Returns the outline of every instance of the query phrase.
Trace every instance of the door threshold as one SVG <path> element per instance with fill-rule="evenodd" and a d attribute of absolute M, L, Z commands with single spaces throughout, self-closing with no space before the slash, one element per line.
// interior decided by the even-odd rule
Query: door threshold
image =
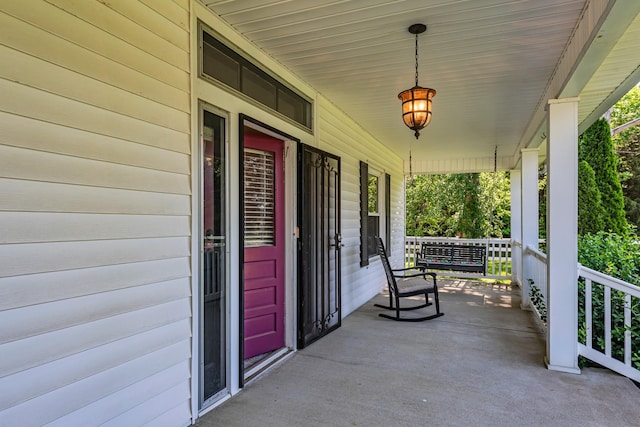
<path fill-rule="evenodd" d="M 252 366 L 244 372 L 244 378 L 245 386 L 250 382 L 255 379 L 270 368 L 283 361 L 295 352 L 289 348 L 285 347 L 275 351 L 273 353 L 260 362 Z"/>

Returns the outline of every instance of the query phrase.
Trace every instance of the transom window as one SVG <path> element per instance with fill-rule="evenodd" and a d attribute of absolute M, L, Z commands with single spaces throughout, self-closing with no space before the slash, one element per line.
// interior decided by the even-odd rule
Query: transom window
<path fill-rule="evenodd" d="M 312 103 L 308 100 L 265 71 L 259 65 L 252 62 L 230 48 L 204 29 L 201 23 L 202 44 L 201 49 L 201 75 L 221 83 L 225 86 L 241 93 L 309 130 L 312 130 Z"/>

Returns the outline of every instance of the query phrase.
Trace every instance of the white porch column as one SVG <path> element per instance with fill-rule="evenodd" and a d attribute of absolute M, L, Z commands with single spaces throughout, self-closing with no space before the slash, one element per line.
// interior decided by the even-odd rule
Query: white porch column
<path fill-rule="evenodd" d="M 524 149 L 521 151 L 522 161 L 522 188 L 521 194 L 522 200 L 521 212 L 522 218 L 521 224 L 522 230 L 522 234 L 523 254 L 528 246 L 538 250 L 539 230 L 538 174 L 538 149 Z M 523 263 L 522 300 L 522 309 L 530 309 L 529 295 L 530 289 L 530 285 L 527 279 L 534 276 L 529 272 L 529 267 L 528 263 Z"/>
<path fill-rule="evenodd" d="M 522 197 L 521 188 L 522 176 L 520 170 L 512 169 L 510 173 L 511 203 L 511 222 L 510 226 L 512 243 L 514 240 L 522 243 Z M 520 267 L 512 271 L 517 274 L 512 275 L 512 281 L 516 281 L 522 288 L 523 277 L 522 279 L 522 270 L 523 262 L 522 251 L 518 254 L 514 251 L 512 246 L 512 266 L 515 262 Z M 514 255 L 519 255 L 519 259 L 515 260 L 513 259 Z"/>
<path fill-rule="evenodd" d="M 549 369 L 573 373 L 581 373 L 578 366 L 577 333 L 577 193 L 578 133 L 578 98 L 549 99 L 548 112 L 548 148 L 547 245 L 547 303 L 546 364 Z"/>

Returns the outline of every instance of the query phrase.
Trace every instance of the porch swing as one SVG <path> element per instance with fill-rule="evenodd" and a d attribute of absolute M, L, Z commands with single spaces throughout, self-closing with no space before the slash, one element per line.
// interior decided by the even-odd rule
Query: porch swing
<path fill-rule="evenodd" d="M 454 243 L 434 242 L 422 242 L 419 250 L 415 252 L 416 262 L 416 268 L 427 270 L 440 270 L 452 272 L 475 273 L 487 276 L 487 267 L 489 247 L 484 245 Z M 497 145 L 494 149 L 494 167 L 493 169 L 494 175 L 497 171 Z M 410 177 L 412 177 L 411 160 L 411 151 L 409 152 L 410 164 Z M 493 222 L 494 214 L 492 210 L 491 215 L 491 222 Z M 488 229 L 486 238 L 489 239 Z"/>

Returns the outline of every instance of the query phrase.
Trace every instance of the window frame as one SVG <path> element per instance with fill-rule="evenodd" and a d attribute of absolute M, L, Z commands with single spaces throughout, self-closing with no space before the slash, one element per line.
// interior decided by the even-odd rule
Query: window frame
<path fill-rule="evenodd" d="M 374 237 L 369 229 L 369 217 L 379 217 L 377 235 L 383 238 L 387 254 L 390 255 L 391 220 L 390 209 L 390 175 L 384 172 L 369 167 L 368 163 L 360 161 L 360 266 L 363 267 L 369 265 L 369 259 L 378 255 L 370 246 L 370 239 Z M 373 213 L 369 211 L 369 176 L 375 176 L 378 178 L 377 183 L 378 200 L 377 213 Z"/>
<path fill-rule="evenodd" d="M 313 134 L 314 120 L 314 103 L 311 99 L 289 85 L 266 67 L 242 50 L 231 43 L 210 27 L 201 21 L 198 21 L 198 42 L 199 46 L 198 59 L 198 77 L 226 90 L 259 107 L 265 109 L 299 128 Z M 204 55 L 205 35 L 215 43 L 205 42 L 238 64 L 238 88 L 234 87 L 205 72 Z M 254 74 L 275 88 L 275 107 L 266 104 L 250 94 L 245 92 L 243 88 L 244 84 L 243 69 Z M 299 102 L 303 107 L 300 121 L 280 111 L 279 108 L 287 109 L 279 103 L 286 102 L 286 99 L 279 99 L 284 96 Z"/>

